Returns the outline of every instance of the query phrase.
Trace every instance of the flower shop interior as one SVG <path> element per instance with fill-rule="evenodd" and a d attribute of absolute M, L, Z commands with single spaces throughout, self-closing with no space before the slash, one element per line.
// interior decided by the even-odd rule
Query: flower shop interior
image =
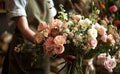
<path fill-rule="evenodd" d="M 43 38 L 47 41 L 45 43 L 43 42 L 45 47 L 43 48 L 46 48 L 45 53 L 46 54 L 50 56 L 50 70 L 51 70 L 50 74 L 120 74 L 120 0 L 45 0 L 48 1 L 53 1 L 53 5 L 57 11 L 56 15 L 52 21 L 52 26 L 54 25 L 55 26 L 54 30 L 52 27 L 51 31 L 53 33 L 45 33 Z M 7 53 L 9 47 L 8 47 L 14 35 L 8 32 L 12 30 L 9 27 L 7 19 L 7 15 L 6 4 L 5 0 L 0 0 L 0 74 L 1 74 L 4 61 L 6 53 Z M 54 48 L 46 45 L 45 44 L 49 40 L 48 36 L 50 36 L 54 38 L 54 44 L 56 44 L 55 52 L 51 50 L 47 51 L 47 47 L 54 50 Z M 43 36 L 43 32 L 47 32 L 45 31 L 48 30 L 49 25 L 46 30 L 46 28 L 40 32 Z M 57 50 L 62 52 L 57 52 L 56 48 L 60 50 Z M 56 40 L 59 39 L 61 40 Z M 60 43 L 58 42 L 61 41 Z"/>

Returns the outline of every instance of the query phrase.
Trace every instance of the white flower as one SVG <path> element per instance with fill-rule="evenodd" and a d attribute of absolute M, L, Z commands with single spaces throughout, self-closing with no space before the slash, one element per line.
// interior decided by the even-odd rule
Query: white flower
<path fill-rule="evenodd" d="M 45 32 L 42 34 L 46 37 L 48 37 L 48 33 L 46 32 Z"/>
<path fill-rule="evenodd" d="M 78 31 L 78 29 L 79 28 L 75 27 L 73 29 L 74 33 L 76 31 Z"/>
<path fill-rule="evenodd" d="M 93 22 L 89 19 L 87 17 L 85 20 L 85 23 L 89 25 L 90 24 Z"/>
<path fill-rule="evenodd" d="M 63 31 L 63 32 L 68 33 L 70 32 L 70 29 L 69 28 L 65 28 Z"/>
<path fill-rule="evenodd" d="M 96 39 L 96 38 L 98 35 L 97 30 L 94 28 L 92 28 L 88 30 L 88 36 L 91 36 L 90 37 L 90 38 L 95 39 Z M 89 37 L 88 37 L 88 38 L 89 38 Z"/>
<path fill-rule="evenodd" d="M 92 21 L 87 18 L 83 20 L 80 20 L 79 22 L 81 25 L 82 26 L 87 28 L 92 22 Z"/>
<path fill-rule="evenodd" d="M 73 32 L 69 32 L 68 36 L 69 34 L 69 38 L 73 38 L 74 35 Z"/>
<path fill-rule="evenodd" d="M 75 38 L 73 38 L 74 45 L 78 46 L 78 40 Z"/>
<path fill-rule="evenodd" d="M 79 41 L 83 41 L 83 39 L 81 35 L 79 34 L 80 35 L 75 35 L 75 38 L 77 42 Z"/>

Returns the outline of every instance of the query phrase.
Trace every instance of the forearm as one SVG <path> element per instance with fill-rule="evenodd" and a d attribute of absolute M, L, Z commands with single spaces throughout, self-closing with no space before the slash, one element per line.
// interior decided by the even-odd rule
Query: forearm
<path fill-rule="evenodd" d="M 35 32 L 30 29 L 28 23 L 26 16 L 19 16 L 21 17 L 16 17 L 18 18 L 17 21 L 18 21 L 17 24 L 18 29 L 20 30 L 24 37 L 33 43 L 36 43 L 34 36 L 35 36 Z"/>

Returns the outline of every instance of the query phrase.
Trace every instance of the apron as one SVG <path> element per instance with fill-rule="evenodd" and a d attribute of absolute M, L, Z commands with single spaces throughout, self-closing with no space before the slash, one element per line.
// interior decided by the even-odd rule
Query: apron
<path fill-rule="evenodd" d="M 39 49 L 42 51 L 38 52 L 41 54 L 37 56 L 35 60 L 34 58 L 35 58 L 33 54 L 34 54 L 34 50 L 38 50 L 36 48 L 32 47 L 33 48 L 28 48 L 28 50 L 32 50 L 31 51 L 24 53 L 19 52 L 21 53 L 19 53 L 14 51 L 15 47 L 19 44 L 21 44 L 25 43 L 25 39 L 17 28 L 16 28 L 14 33 L 13 38 L 9 46 L 8 52 L 6 54 L 4 62 L 2 74 L 48 74 L 50 73 L 49 58 L 45 55 L 44 54 L 42 50 L 43 49 Z M 26 8 L 28 21 L 30 25 L 31 28 L 35 30 L 36 30 L 37 26 L 40 22 L 40 21 L 44 21 L 43 20 L 48 22 L 49 20 L 49 16 L 45 13 L 49 12 L 47 5 L 46 7 L 46 3 L 45 1 L 47 0 L 26 0 L 28 1 L 27 4 Z M 43 6 L 42 9 L 38 7 L 38 3 L 36 2 L 40 2 L 42 5 L 39 6 Z M 31 43 L 30 47 L 32 45 Z M 48 18 L 45 17 L 47 16 Z M 29 42 L 28 43 L 29 45 Z"/>

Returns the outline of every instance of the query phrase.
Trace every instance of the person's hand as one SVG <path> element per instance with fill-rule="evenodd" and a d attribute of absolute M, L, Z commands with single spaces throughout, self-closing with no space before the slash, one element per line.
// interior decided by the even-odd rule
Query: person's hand
<path fill-rule="evenodd" d="M 68 64 L 72 64 L 73 61 L 76 60 L 76 56 L 67 54 L 68 55 L 61 54 L 63 55 L 58 55 L 61 57 L 65 60 L 66 60 Z"/>

